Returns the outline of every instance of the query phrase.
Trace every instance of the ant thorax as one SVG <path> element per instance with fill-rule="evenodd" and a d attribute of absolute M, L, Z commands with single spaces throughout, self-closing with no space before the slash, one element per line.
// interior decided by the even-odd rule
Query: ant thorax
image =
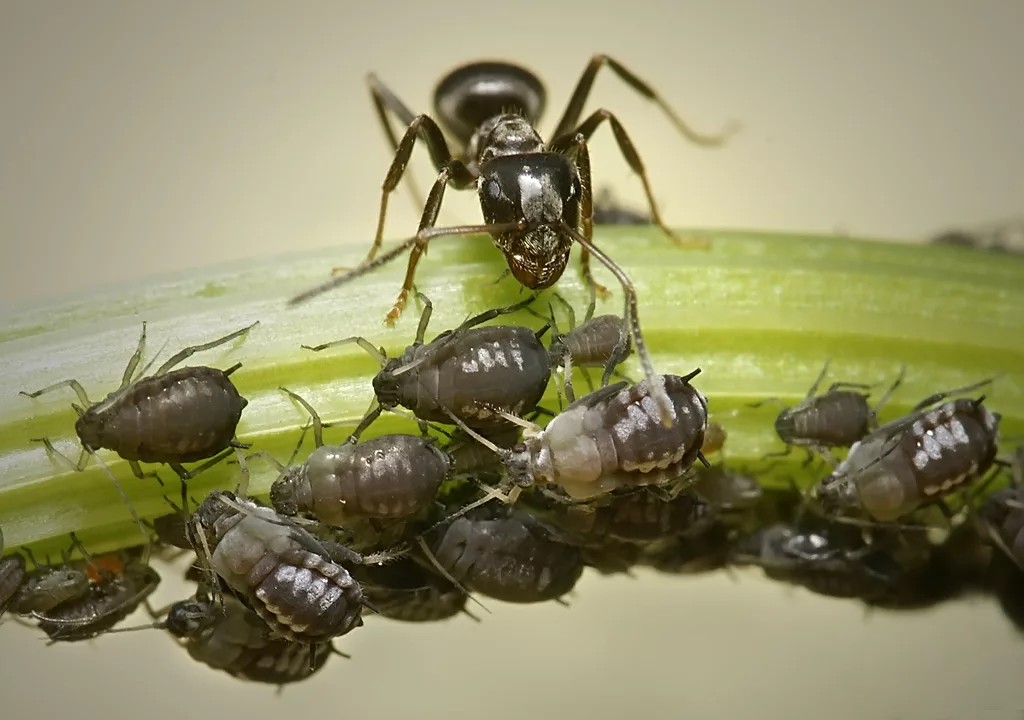
<path fill-rule="evenodd" d="M 479 169 L 496 157 L 545 152 L 544 144 L 536 130 L 527 118 L 514 114 L 502 114 L 486 120 L 474 133 L 466 149 L 465 157 Z"/>

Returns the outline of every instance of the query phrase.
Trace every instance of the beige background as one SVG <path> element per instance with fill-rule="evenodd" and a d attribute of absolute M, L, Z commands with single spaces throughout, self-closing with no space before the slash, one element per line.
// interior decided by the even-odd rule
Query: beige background
<path fill-rule="evenodd" d="M 694 125 L 709 131 L 737 118 L 745 129 L 725 150 L 698 150 L 676 137 L 664 119 L 610 76 L 599 78 L 590 107 L 616 110 L 637 142 L 667 219 L 676 225 L 733 226 L 915 237 L 955 224 L 983 223 L 1023 213 L 1024 87 L 1020 82 L 1024 3 L 991 1 L 735 2 L 498 3 L 296 2 L 6 2 L 0 3 L 0 299 L 9 304 L 123 279 L 230 260 L 370 240 L 388 155 L 362 80 L 373 69 L 415 109 L 429 110 L 434 80 L 457 63 L 490 55 L 533 66 L 549 85 L 548 131 L 591 53 L 607 51 L 648 80 Z M 340 644 L 355 656 L 275 699 L 272 690 L 242 685 L 196 665 L 157 633 L 107 637 L 91 646 L 44 648 L 33 633 L 10 623 L 0 631 L 2 717 L 252 717 L 593 717 L 1010 718 L 1024 710 L 1019 674 L 1024 645 L 994 608 L 978 603 L 917 616 L 866 616 L 856 605 L 819 601 L 748 577 L 658 578 L 643 574 L 636 580 L 584 577 L 570 608 L 500 606 L 479 625 L 463 617 L 444 626 L 412 627 L 375 622 Z M 640 191 L 604 129 L 593 147 L 596 176 L 631 201 Z M 410 201 L 399 194 L 388 235 L 405 235 L 417 222 Z M 478 219 L 472 197 L 455 197 L 442 222 Z M 412 164 L 422 186 L 430 180 L 429 162 L 418 156 Z"/>

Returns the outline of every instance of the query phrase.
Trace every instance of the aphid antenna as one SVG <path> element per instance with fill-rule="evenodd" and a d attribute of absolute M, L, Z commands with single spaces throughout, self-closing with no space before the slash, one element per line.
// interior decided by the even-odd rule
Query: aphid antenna
<path fill-rule="evenodd" d="M 895 380 L 888 388 L 878 402 L 872 408 L 873 413 L 877 413 L 890 399 L 895 392 L 902 384 L 906 374 L 907 366 L 902 364 Z"/>
<path fill-rule="evenodd" d="M 653 397 L 658 407 L 662 422 L 665 427 L 672 427 L 673 423 L 671 402 L 665 389 L 663 379 L 656 374 L 648 353 L 638 316 L 638 304 L 635 288 L 631 280 L 625 273 L 612 259 L 565 221 L 561 220 L 560 227 L 565 232 L 607 268 L 616 278 L 622 287 L 625 297 L 624 318 L 629 325 L 634 345 Z"/>
<path fill-rule="evenodd" d="M 993 375 L 976 383 L 936 393 L 928 397 L 921 401 L 912 409 L 911 414 L 918 412 L 945 399 L 950 397 L 968 394 L 976 390 L 989 386 L 997 380 L 1005 375 L 1005 372 L 998 372 Z"/>
<path fill-rule="evenodd" d="M 447 580 L 470 600 L 476 604 L 488 614 L 492 614 L 490 610 L 472 594 L 447 571 L 440 563 L 425 541 L 421 533 L 416 539 L 421 551 L 432 566 L 437 571 Z"/>
<path fill-rule="evenodd" d="M 388 408 L 389 412 L 413 421 L 442 435 L 450 440 L 453 439 L 453 434 L 449 431 L 436 423 L 420 419 L 410 412 L 400 408 Z"/>

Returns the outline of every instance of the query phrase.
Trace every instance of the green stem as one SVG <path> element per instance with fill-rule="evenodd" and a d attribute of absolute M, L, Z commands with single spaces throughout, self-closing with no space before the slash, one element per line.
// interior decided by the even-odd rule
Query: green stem
<path fill-rule="evenodd" d="M 728 461 L 750 464 L 781 447 L 771 427 L 776 408 L 747 409 L 743 405 L 771 396 L 791 404 L 804 396 L 827 357 L 832 359 L 830 378 L 887 385 L 905 363 L 907 380 L 883 411 L 883 420 L 905 411 L 926 395 L 1004 372 L 988 394 L 990 404 L 1003 415 L 1003 436 L 1024 433 L 1024 258 L 946 247 L 745 232 L 709 232 L 710 251 L 683 251 L 672 246 L 657 230 L 644 228 L 600 228 L 596 240 L 633 277 L 640 300 L 640 319 L 658 372 L 681 374 L 701 366 L 698 385 L 729 432 Z M 75 472 L 50 459 L 32 437 L 49 436 L 66 455 L 78 457 L 70 389 L 30 400 L 17 393 L 76 377 L 95 400 L 116 388 L 144 321 L 149 321 L 149 349 L 143 362 L 219 336 L 259 319 L 260 325 L 244 340 L 196 356 L 188 362 L 224 367 L 239 360 L 244 365 L 232 378 L 249 402 L 238 430 L 240 439 L 283 460 L 291 453 L 306 415 L 277 389 L 284 385 L 308 399 L 326 420 L 353 427 L 371 400 L 372 359 L 355 346 L 314 354 L 299 347 L 358 334 L 394 354 L 411 342 L 419 312 L 412 304 L 393 331 L 382 326 L 405 271 L 401 261 L 292 309 L 284 305 L 290 296 L 322 281 L 331 265 L 358 263 L 364 247 L 283 259 L 251 261 L 168 278 L 147 280 L 19 309 L 4 319 L 0 339 L 0 372 L 6 389 L 0 394 L 0 523 L 8 546 L 27 546 L 44 554 L 65 547 L 71 530 L 97 552 L 139 542 L 138 533 L 111 482 L 93 460 L 84 472 Z M 459 324 L 467 315 L 518 300 L 520 289 L 511 278 L 496 283 L 505 266 L 486 238 L 435 241 L 416 278 L 436 308 L 428 337 Z M 165 489 L 152 479 L 137 480 L 119 457 L 102 454 L 142 517 L 153 518 L 169 510 L 161 496 L 180 497 L 175 475 L 164 468 Z M 189 484 L 196 500 L 214 487 L 234 487 L 239 467 L 224 463 Z M 765 482 L 778 485 L 795 472 L 806 486 L 822 469 L 801 470 L 799 453 Z M 569 271 L 558 288 L 579 310 L 587 303 L 577 272 Z M 276 471 L 254 459 L 250 491 L 265 496 Z M 606 271 L 598 279 L 613 288 L 613 297 L 599 305 L 599 312 L 621 312 L 622 293 Z M 386 415 L 366 436 L 412 427 L 406 419 Z M 349 427 L 328 429 L 328 442 L 341 440 Z M 538 325 L 536 319 L 524 313 L 504 321 Z M 633 377 L 641 376 L 634 356 L 624 370 Z M 555 407 L 553 385 L 546 404 Z"/>

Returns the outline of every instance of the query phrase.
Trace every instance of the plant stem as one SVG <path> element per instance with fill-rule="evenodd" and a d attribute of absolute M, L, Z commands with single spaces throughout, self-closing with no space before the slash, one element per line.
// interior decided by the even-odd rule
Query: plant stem
<path fill-rule="evenodd" d="M 826 360 L 831 358 L 830 379 L 886 385 L 906 363 L 906 381 L 883 411 L 883 419 L 900 415 L 929 394 L 1006 372 L 986 394 L 990 405 L 1001 414 L 1004 437 L 1024 433 L 1024 258 L 954 247 L 927 246 L 827 237 L 710 231 L 710 251 L 679 250 L 654 228 L 600 228 L 595 239 L 633 278 L 640 301 L 640 319 L 658 372 L 683 374 L 699 366 L 703 371 L 695 381 L 728 431 L 728 462 L 748 465 L 782 448 L 773 431 L 774 406 L 749 409 L 744 405 L 773 396 L 790 405 L 804 396 Z M 32 438 L 47 436 L 69 457 L 78 458 L 70 389 L 31 400 L 17 394 L 76 377 L 95 401 L 116 388 L 146 319 L 150 344 L 143 365 L 159 352 L 161 360 L 185 345 L 200 343 L 260 320 L 247 338 L 193 357 L 188 363 L 222 367 L 243 362 L 232 378 L 249 402 L 238 430 L 240 440 L 285 461 L 307 416 L 277 389 L 282 385 L 302 395 L 331 423 L 326 441 L 340 442 L 369 406 L 375 362 L 356 346 L 313 354 L 299 347 L 360 334 L 395 355 L 411 342 L 420 311 L 411 304 L 393 331 L 382 326 L 405 270 L 402 260 L 292 309 L 284 306 L 289 297 L 323 280 L 331 266 L 360 261 L 362 247 L 280 259 L 249 261 L 172 277 L 145 280 L 17 309 L 2 319 L 0 334 L 0 522 L 8 547 L 25 546 L 43 554 L 67 547 L 72 530 L 96 553 L 139 542 L 139 532 L 108 478 L 94 461 L 81 473 L 53 461 Z M 506 267 L 486 238 L 436 241 L 416 278 L 435 306 L 428 338 L 482 310 L 512 303 L 522 296 L 514 279 L 497 281 Z M 170 511 L 162 496 L 180 498 L 176 475 L 160 468 L 165 488 L 151 478 L 138 480 L 114 453 L 101 453 L 141 516 L 149 519 Z M 213 487 L 235 487 L 239 466 L 226 462 L 190 482 L 190 494 L 198 500 Z M 778 486 L 796 474 L 804 487 L 822 475 L 820 464 L 804 470 L 797 452 L 764 482 Z M 587 295 L 574 269 L 567 272 L 557 288 L 582 313 Z M 250 492 L 264 497 L 277 471 L 254 459 Z M 614 291 L 597 311 L 621 313 L 622 291 L 600 267 L 597 277 Z M 407 419 L 385 415 L 365 436 L 414 427 Z M 539 326 L 535 317 L 522 313 L 502 321 Z M 623 368 L 628 376 L 641 377 L 635 356 Z M 553 385 L 544 404 L 556 408 Z"/>

